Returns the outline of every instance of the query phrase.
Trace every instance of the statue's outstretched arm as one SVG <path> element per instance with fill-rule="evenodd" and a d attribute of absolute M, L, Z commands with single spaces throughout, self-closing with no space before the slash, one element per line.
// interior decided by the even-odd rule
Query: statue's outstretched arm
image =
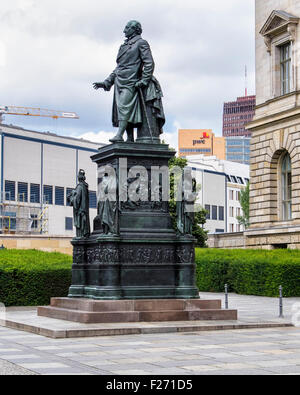
<path fill-rule="evenodd" d="M 93 83 L 93 86 L 96 90 L 100 88 L 104 89 L 105 91 L 109 91 L 114 84 L 114 83 L 116 76 L 115 71 L 114 71 L 108 76 L 110 77 L 106 78 L 103 82 L 97 82 Z"/>

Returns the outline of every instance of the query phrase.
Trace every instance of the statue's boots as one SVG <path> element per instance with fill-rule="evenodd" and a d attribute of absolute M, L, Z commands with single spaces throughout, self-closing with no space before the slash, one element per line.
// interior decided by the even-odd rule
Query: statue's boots
<path fill-rule="evenodd" d="M 133 129 L 129 129 L 131 130 L 127 130 L 127 138 L 126 142 L 131 143 L 135 142 L 134 141 L 134 136 Z"/>
<path fill-rule="evenodd" d="M 114 137 L 110 139 L 109 140 L 109 141 L 114 143 L 115 142 L 124 142 L 123 138 L 121 133 L 116 133 L 118 134 Z"/>

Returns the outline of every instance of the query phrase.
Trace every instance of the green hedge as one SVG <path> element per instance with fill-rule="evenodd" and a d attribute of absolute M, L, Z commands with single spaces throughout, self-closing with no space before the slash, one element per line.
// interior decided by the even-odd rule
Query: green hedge
<path fill-rule="evenodd" d="M 0 250 L 0 302 L 5 304 L 5 306 L 25 306 L 48 305 L 52 296 L 58 297 L 67 296 L 71 280 L 71 275 L 72 257 L 61 253 L 51 253 L 34 250 Z"/>
<path fill-rule="evenodd" d="M 211 249 L 196 249 L 197 283 L 199 290 L 205 292 L 224 292 L 224 284 L 228 284 L 230 291 L 240 294 L 277 297 L 279 293 L 278 289 L 281 284 L 283 288 L 283 293 L 285 297 L 300 296 L 300 250 L 233 250 Z"/>

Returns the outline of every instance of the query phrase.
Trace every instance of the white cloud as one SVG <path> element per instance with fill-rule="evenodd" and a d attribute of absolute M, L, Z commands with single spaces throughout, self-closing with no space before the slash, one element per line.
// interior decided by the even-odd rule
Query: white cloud
<path fill-rule="evenodd" d="M 84 133 L 78 136 L 74 136 L 72 137 L 80 138 L 94 142 L 98 143 L 109 144 L 109 139 L 115 136 L 115 133 L 113 132 L 100 131 L 98 132 L 90 132 Z"/>
<path fill-rule="evenodd" d="M 223 102 L 244 94 L 244 65 L 248 64 L 249 84 L 249 93 L 254 93 L 254 0 L 173 0 L 131 1 L 115 0 L 11 0 L 0 5 L 0 64 L 2 77 L 0 81 L 0 104 L 29 106 L 77 112 L 81 118 L 77 121 L 62 122 L 61 134 L 83 135 L 91 133 L 108 141 L 107 137 L 116 133 L 111 124 L 111 111 L 113 92 L 93 91 L 91 82 L 104 80 L 115 67 L 115 60 L 119 46 L 123 41 L 123 27 L 130 18 L 140 20 L 143 26 L 143 37 L 148 40 L 151 46 L 156 66 L 155 73 L 161 84 L 164 94 L 164 105 L 166 120 L 164 139 L 177 147 L 175 120 L 184 128 L 212 128 L 217 135 L 221 135 Z M 45 118 L 30 120 L 7 116 L 7 122 L 25 126 L 30 123 L 31 128 L 38 130 L 49 130 L 50 122 Z M 100 130 L 109 132 L 96 132 Z"/>
<path fill-rule="evenodd" d="M 6 47 L 4 43 L 0 41 L 0 67 L 2 67 L 6 66 Z"/>

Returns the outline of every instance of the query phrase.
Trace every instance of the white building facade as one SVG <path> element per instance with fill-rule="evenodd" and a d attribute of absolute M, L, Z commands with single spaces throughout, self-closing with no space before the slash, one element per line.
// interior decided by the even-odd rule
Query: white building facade
<path fill-rule="evenodd" d="M 90 218 L 91 224 L 96 215 L 97 201 L 97 179 L 96 166 L 90 158 L 101 145 L 80 139 L 60 136 L 50 133 L 42 133 L 23 129 L 18 127 L 0 124 L 0 139 L 1 143 L 0 150 L 1 197 L 0 218 L 0 233 L 20 234 L 42 233 L 54 236 L 74 236 L 73 217 L 73 208 L 67 205 L 67 196 L 77 183 L 77 174 L 79 169 L 84 169 L 86 173 L 86 180 L 89 185 L 90 197 Z"/>
<path fill-rule="evenodd" d="M 202 155 L 197 156 L 191 156 L 187 157 L 188 165 L 193 171 L 193 176 L 196 178 L 197 184 L 201 186 L 198 196 L 197 202 L 208 211 L 207 220 L 204 227 L 210 234 L 217 233 L 230 233 L 244 231 L 243 227 L 239 225 L 237 217 L 243 214 L 239 199 L 240 199 L 240 193 L 246 186 L 249 181 L 249 166 L 247 165 L 218 159 L 213 156 L 209 157 Z"/>

